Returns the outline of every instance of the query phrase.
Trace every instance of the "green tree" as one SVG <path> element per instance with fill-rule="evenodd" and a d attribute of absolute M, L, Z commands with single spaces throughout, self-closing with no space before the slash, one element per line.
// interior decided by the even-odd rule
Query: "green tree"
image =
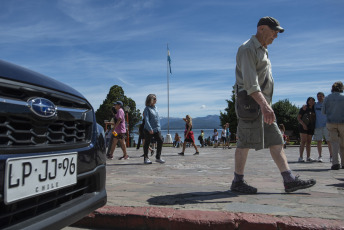
<path fill-rule="evenodd" d="M 220 111 L 220 120 L 222 128 L 226 123 L 229 123 L 229 127 L 231 134 L 231 140 L 235 140 L 235 136 L 237 128 L 237 118 L 235 110 L 235 94 L 234 87 L 233 85 L 231 100 L 227 100 L 225 101 L 229 104 L 228 105 L 224 112 Z"/>
<path fill-rule="evenodd" d="M 129 106 L 128 107 L 130 108 L 130 112 L 128 113 L 129 127 L 129 131 L 131 134 L 133 130 L 138 122 L 142 120 L 141 114 L 139 109 L 136 109 L 136 104 L 134 100 L 125 96 L 125 95 L 123 90 L 121 86 L 115 85 L 110 88 L 110 90 L 105 99 L 96 112 L 96 119 L 99 124 L 103 125 L 104 129 L 105 127 L 104 120 L 109 120 L 109 122 L 112 118 L 112 114 L 111 112 L 113 105 L 113 103 L 117 101 L 122 101 L 123 103 L 123 107 Z"/>
<path fill-rule="evenodd" d="M 292 104 L 290 102 L 288 99 L 283 99 L 285 100 L 280 100 L 272 105 L 272 109 L 274 110 L 276 116 L 277 124 L 284 124 L 286 130 L 292 130 L 294 136 L 299 137 L 298 124 L 297 117 L 299 110 L 299 108 Z"/>

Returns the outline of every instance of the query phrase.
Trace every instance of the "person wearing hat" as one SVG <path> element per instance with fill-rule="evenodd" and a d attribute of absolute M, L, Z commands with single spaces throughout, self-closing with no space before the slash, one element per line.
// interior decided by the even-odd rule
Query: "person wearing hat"
<path fill-rule="evenodd" d="M 113 159 L 113 152 L 114 152 L 118 142 L 120 143 L 123 152 L 123 156 L 118 159 L 120 160 L 124 159 L 125 160 L 130 158 L 127 154 L 125 140 L 126 134 L 126 130 L 124 112 L 122 108 L 123 107 L 123 103 L 121 101 L 117 101 L 113 103 L 116 111 L 114 119 L 115 121 L 113 130 L 111 132 L 115 131 L 107 154 L 108 159 Z"/>
<path fill-rule="evenodd" d="M 283 178 L 285 191 L 290 192 L 310 187 L 314 185 L 316 181 L 312 179 L 306 180 L 302 180 L 294 176 L 289 167 L 283 148 L 283 137 L 276 123 L 275 115 L 271 106 L 274 83 L 271 71 L 271 64 L 268 55 L 267 46 L 271 44 L 277 38 L 279 33 L 285 32 L 276 18 L 271 17 L 263 17 L 258 21 L 256 35 L 253 36 L 239 47 L 236 58 L 236 83 L 235 88 L 237 96 L 235 107 L 238 119 L 237 136 L 237 146 L 235 154 L 235 164 L 234 179 L 231 186 L 231 191 L 249 194 L 256 194 L 258 189 L 247 184 L 244 179 L 244 171 L 249 149 L 259 150 L 265 148 L 269 148 L 272 157 L 280 171 Z M 261 108 L 255 110 L 254 116 L 242 116 L 248 114 L 242 113 L 242 103 L 239 107 L 238 100 L 243 95 L 248 95 L 254 99 L 244 110 L 248 108 L 251 114 L 251 106 L 257 108 L 256 103 Z"/>

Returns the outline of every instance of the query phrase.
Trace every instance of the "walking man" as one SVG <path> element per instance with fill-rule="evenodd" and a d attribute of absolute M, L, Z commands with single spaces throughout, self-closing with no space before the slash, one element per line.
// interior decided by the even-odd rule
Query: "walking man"
<path fill-rule="evenodd" d="M 249 194 L 256 194 L 258 189 L 249 185 L 244 181 L 244 171 L 249 149 L 253 149 L 257 150 L 265 148 L 269 148 L 273 159 L 280 171 L 283 178 L 285 190 L 287 192 L 291 192 L 313 186 L 317 182 L 312 179 L 306 180 L 302 180 L 292 174 L 285 155 L 283 147 L 283 138 L 276 123 L 275 115 L 271 105 L 274 83 L 271 71 L 271 64 L 268 55 L 267 46 L 273 43 L 274 39 L 276 39 L 279 33 L 285 32 L 277 20 L 271 17 L 264 17 L 259 20 L 257 27 L 257 33 L 239 47 L 236 59 L 236 92 L 238 97 L 238 93 L 244 90 L 260 105 L 260 112 L 258 116 L 250 120 L 239 115 L 238 99 L 235 106 L 238 118 L 237 138 L 238 136 L 237 147 L 235 154 L 235 166 L 234 179 L 231 186 L 231 191 Z"/>
<path fill-rule="evenodd" d="M 333 151 L 333 158 L 331 170 L 339 170 L 342 164 L 342 169 L 344 169 L 344 108 L 343 110 L 344 104 L 344 87 L 342 81 L 336 81 L 332 86 L 331 94 L 330 94 L 325 98 L 323 107 L 322 112 L 327 115 L 327 127 L 332 145 Z M 338 154 L 340 155 L 341 165 L 340 165 Z"/>

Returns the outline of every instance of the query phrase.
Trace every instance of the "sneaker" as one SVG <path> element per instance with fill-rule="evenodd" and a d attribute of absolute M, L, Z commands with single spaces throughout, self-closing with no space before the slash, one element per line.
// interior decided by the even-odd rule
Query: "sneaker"
<path fill-rule="evenodd" d="M 336 165 L 332 165 L 331 170 L 339 170 L 340 168 L 340 164 L 334 164 Z"/>
<path fill-rule="evenodd" d="M 127 155 L 122 158 L 125 160 L 129 159 L 129 156 Z"/>
<path fill-rule="evenodd" d="M 163 164 L 165 163 L 165 160 L 161 159 L 156 159 L 156 162 Z"/>
<path fill-rule="evenodd" d="M 312 179 L 307 180 L 303 180 L 299 179 L 299 176 L 296 176 L 295 179 L 295 181 L 289 182 L 284 182 L 285 192 L 290 193 L 288 192 L 293 192 L 300 189 L 303 189 L 311 187 L 316 184 L 316 180 Z"/>
<path fill-rule="evenodd" d="M 144 164 L 152 164 L 152 163 L 149 158 L 145 158 L 144 160 Z"/>
<path fill-rule="evenodd" d="M 323 162 L 323 160 L 321 156 L 319 157 L 318 158 L 318 162 Z"/>
<path fill-rule="evenodd" d="M 246 181 L 242 180 L 244 181 L 233 182 L 235 181 L 232 182 L 231 188 L 230 186 L 231 191 L 236 192 L 248 194 L 256 194 L 257 192 L 257 188 L 255 188 L 247 184 Z"/>
<path fill-rule="evenodd" d="M 182 152 L 180 153 L 177 154 L 183 156 L 184 156 L 184 153 Z"/>
<path fill-rule="evenodd" d="M 107 157 L 109 160 L 113 160 L 113 156 L 111 156 L 107 155 Z"/>
<path fill-rule="evenodd" d="M 192 155 L 199 155 L 199 152 L 197 152 Z"/>
<path fill-rule="evenodd" d="M 298 162 L 305 162 L 303 158 L 299 157 Z"/>
<path fill-rule="evenodd" d="M 151 152 L 151 156 L 153 156 L 155 152 L 153 149 Z"/>
<path fill-rule="evenodd" d="M 309 157 L 308 159 L 307 157 L 307 162 L 314 162 L 315 160 L 313 158 Z"/>

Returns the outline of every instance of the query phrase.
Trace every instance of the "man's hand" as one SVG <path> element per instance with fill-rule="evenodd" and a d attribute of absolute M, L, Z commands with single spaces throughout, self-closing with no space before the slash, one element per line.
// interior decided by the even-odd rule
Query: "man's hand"
<path fill-rule="evenodd" d="M 275 121 L 275 115 L 273 110 L 268 104 L 264 106 L 261 106 L 261 110 L 263 115 L 264 121 L 266 123 L 270 125 Z"/>
<path fill-rule="evenodd" d="M 265 98 L 261 92 L 259 91 L 253 93 L 249 96 L 252 96 L 255 101 L 259 104 L 263 115 L 264 121 L 266 123 L 270 125 L 275 121 L 275 115 L 273 110 L 269 104 L 267 102 Z"/>

